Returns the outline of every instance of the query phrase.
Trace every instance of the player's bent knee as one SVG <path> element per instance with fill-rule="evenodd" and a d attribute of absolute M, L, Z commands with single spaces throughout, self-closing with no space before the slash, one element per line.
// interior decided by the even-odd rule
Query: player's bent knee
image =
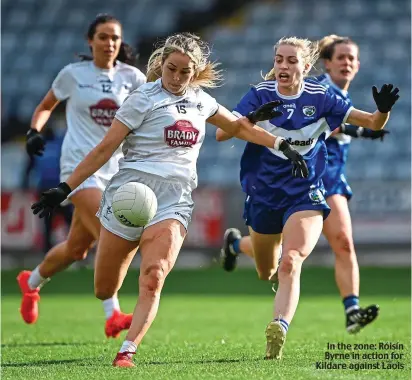
<path fill-rule="evenodd" d="M 106 300 L 112 297 L 113 297 L 116 292 L 116 289 L 106 286 L 104 286 L 100 287 L 95 285 L 94 291 L 95 295 L 95 297 L 101 300 Z"/>
<path fill-rule="evenodd" d="M 166 275 L 166 271 L 162 264 L 155 264 L 148 267 L 144 272 L 140 274 L 139 281 L 141 291 L 150 296 L 160 292 L 164 282 Z"/>
<path fill-rule="evenodd" d="M 296 250 L 292 250 L 285 254 L 284 254 L 280 263 L 279 268 L 279 276 L 284 275 L 290 276 L 291 275 L 295 272 L 298 267 L 302 265 L 303 262 L 306 257 L 302 252 Z"/>
<path fill-rule="evenodd" d="M 258 277 L 260 280 L 265 281 L 269 281 L 273 274 L 272 271 L 264 270 L 257 269 Z"/>
<path fill-rule="evenodd" d="M 92 244 L 91 245 L 89 241 L 85 242 L 71 243 L 73 242 L 68 241 L 66 245 L 66 255 L 71 257 L 73 260 L 78 261 L 84 260 L 87 257 L 88 251 Z"/>
<path fill-rule="evenodd" d="M 110 279 L 106 277 L 107 278 L 101 278 L 101 280 L 96 281 L 96 277 L 95 279 L 94 288 L 95 297 L 101 300 L 105 300 L 111 298 L 116 293 L 118 289 L 117 288 L 118 283 L 115 279 L 110 280 Z"/>
<path fill-rule="evenodd" d="M 335 253 L 339 255 L 340 254 L 346 255 L 352 253 L 354 250 L 354 246 L 352 237 L 348 235 L 345 231 L 341 231 L 334 237 L 336 249 L 335 247 Z"/>
<path fill-rule="evenodd" d="M 79 261 L 83 260 L 87 257 L 88 251 L 89 250 L 83 251 L 79 250 L 81 251 L 76 252 L 72 252 L 71 256 L 75 261 Z"/>

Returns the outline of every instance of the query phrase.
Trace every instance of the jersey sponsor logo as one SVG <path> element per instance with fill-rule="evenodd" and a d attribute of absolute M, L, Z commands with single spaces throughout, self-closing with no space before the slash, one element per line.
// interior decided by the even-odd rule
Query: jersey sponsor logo
<path fill-rule="evenodd" d="M 103 216 L 106 220 L 109 220 L 109 214 L 110 216 L 112 214 L 112 210 L 111 206 L 107 206 L 105 212 Z"/>
<path fill-rule="evenodd" d="M 199 132 L 196 128 L 194 128 L 191 122 L 186 120 L 178 120 L 172 125 L 165 128 L 164 133 L 164 138 L 167 145 L 171 147 L 192 147 L 198 142 Z"/>
<path fill-rule="evenodd" d="M 78 84 L 78 87 L 81 88 L 94 88 L 94 85 L 92 84 Z"/>
<path fill-rule="evenodd" d="M 291 138 L 287 138 L 286 140 L 290 145 L 303 146 L 311 146 L 314 141 L 313 137 L 306 140 L 292 140 Z"/>
<path fill-rule="evenodd" d="M 91 117 L 96 123 L 105 127 L 109 127 L 110 126 L 117 111 L 119 107 L 114 100 L 110 99 L 102 99 L 96 104 L 89 107 Z"/>
<path fill-rule="evenodd" d="M 188 217 L 186 216 L 188 215 L 185 215 L 179 212 L 175 212 L 175 215 L 179 217 L 186 222 L 187 222 Z"/>
<path fill-rule="evenodd" d="M 302 110 L 305 116 L 306 116 L 310 117 L 314 115 L 316 111 L 316 108 L 313 106 L 303 106 Z"/>

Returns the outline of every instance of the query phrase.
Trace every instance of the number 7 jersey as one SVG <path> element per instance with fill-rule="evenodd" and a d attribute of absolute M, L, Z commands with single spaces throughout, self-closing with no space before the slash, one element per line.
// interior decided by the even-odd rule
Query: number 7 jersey
<path fill-rule="evenodd" d="M 311 186 L 318 186 L 326 166 L 327 154 L 324 140 L 346 120 L 352 108 L 350 104 L 330 93 L 324 86 L 312 82 L 304 81 L 298 94 L 291 96 L 279 94 L 276 81 L 265 81 L 252 88 L 242 99 L 233 112 L 236 116 L 244 116 L 251 111 L 255 110 L 261 105 L 274 100 L 282 100 L 283 104 L 277 108 L 282 111 L 283 115 L 274 119 L 256 123 L 261 127 L 276 136 L 280 136 L 287 141 L 305 158 L 309 171 L 309 177 L 305 179 L 292 177 L 292 163 L 279 151 L 256 145 L 248 142 L 241 160 L 241 182 L 244 192 L 259 202 L 275 209 L 287 207 L 297 199 L 306 196 Z"/>

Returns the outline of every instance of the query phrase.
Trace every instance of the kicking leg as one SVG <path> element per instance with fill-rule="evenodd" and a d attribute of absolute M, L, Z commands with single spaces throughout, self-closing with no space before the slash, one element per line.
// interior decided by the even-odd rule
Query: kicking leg
<path fill-rule="evenodd" d="M 139 283 L 139 298 L 133 314 L 133 320 L 124 342 L 120 350 L 113 363 L 114 366 L 119 366 L 128 367 L 133 366 L 131 356 L 136 350 L 152 323 L 157 313 L 159 305 L 161 292 L 166 278 L 174 265 L 186 235 L 186 231 L 182 224 L 176 220 L 167 219 L 149 227 L 143 233 L 140 242 L 140 250 L 142 258 L 140 270 Z"/>

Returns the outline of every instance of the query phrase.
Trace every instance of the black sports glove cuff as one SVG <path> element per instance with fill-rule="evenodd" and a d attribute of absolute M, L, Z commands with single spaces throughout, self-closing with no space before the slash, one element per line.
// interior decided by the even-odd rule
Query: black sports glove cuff
<path fill-rule="evenodd" d="M 58 189 L 59 187 L 66 195 L 67 197 L 72 191 L 72 190 L 66 182 L 62 182 L 58 185 Z"/>
<path fill-rule="evenodd" d="M 39 134 L 41 132 L 39 132 L 35 129 L 31 128 L 27 131 L 26 135 L 26 139 L 28 139 L 34 136 Z"/>
<path fill-rule="evenodd" d="M 290 147 L 289 143 L 285 140 L 283 139 L 280 144 L 279 146 L 279 150 L 283 152 Z"/>
<path fill-rule="evenodd" d="M 252 111 L 250 112 L 245 116 L 252 124 L 256 124 L 255 115 L 255 113 L 256 112 Z"/>
<path fill-rule="evenodd" d="M 362 137 L 366 137 L 362 134 L 364 133 L 364 128 L 351 125 L 342 125 L 340 128 L 341 133 L 351 136 L 355 138 Z"/>

